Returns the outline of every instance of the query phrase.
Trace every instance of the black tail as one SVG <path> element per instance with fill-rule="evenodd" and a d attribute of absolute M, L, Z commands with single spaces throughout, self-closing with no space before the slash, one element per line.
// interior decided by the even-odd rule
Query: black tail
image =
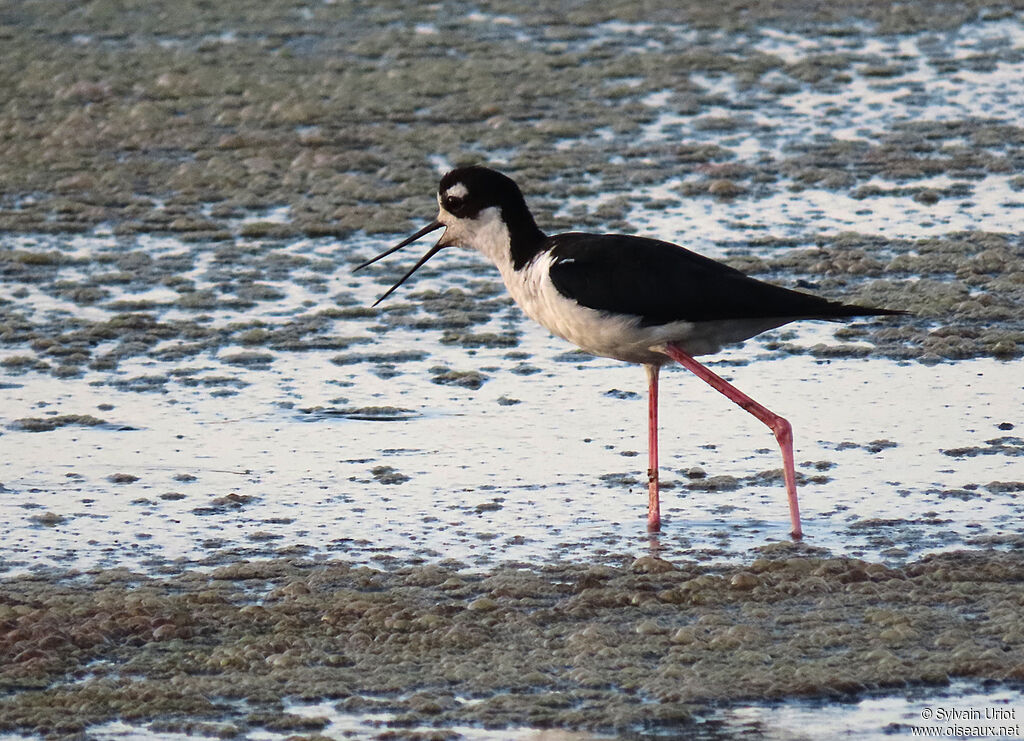
<path fill-rule="evenodd" d="M 910 311 L 869 307 L 861 305 L 840 303 L 836 302 L 829 302 L 828 306 L 835 313 L 823 314 L 824 318 L 837 318 L 867 316 L 906 315 L 911 315 Z"/>

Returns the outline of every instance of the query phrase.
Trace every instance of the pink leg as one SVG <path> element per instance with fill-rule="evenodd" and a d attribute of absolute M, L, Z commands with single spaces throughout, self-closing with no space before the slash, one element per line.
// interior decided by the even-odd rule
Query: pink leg
<path fill-rule="evenodd" d="M 791 425 L 788 421 L 764 407 L 701 364 L 674 344 L 668 342 L 663 349 L 666 354 L 767 425 L 773 432 L 781 448 L 784 467 L 784 478 L 788 496 L 792 529 L 791 536 L 795 539 L 802 539 L 802 533 L 796 487 Z"/>
<path fill-rule="evenodd" d="M 648 479 L 649 497 L 648 530 L 652 532 L 660 531 L 660 511 L 658 445 L 658 383 L 660 366 L 649 364 L 645 366 L 647 374 L 649 390 L 649 458 Z"/>

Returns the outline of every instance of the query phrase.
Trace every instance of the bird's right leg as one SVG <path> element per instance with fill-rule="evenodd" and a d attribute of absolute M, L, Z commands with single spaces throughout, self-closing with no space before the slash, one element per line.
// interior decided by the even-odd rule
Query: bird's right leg
<path fill-rule="evenodd" d="M 795 539 L 802 539 L 802 533 L 795 479 L 795 471 L 791 425 L 787 420 L 766 408 L 733 386 L 672 343 L 667 343 L 663 348 L 663 352 L 768 426 L 773 432 L 780 446 L 782 454 L 784 478 L 788 496 L 792 529 L 791 536 Z"/>

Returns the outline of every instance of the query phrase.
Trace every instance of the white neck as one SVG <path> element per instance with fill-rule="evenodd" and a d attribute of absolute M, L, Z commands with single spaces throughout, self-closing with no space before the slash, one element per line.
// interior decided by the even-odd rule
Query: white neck
<path fill-rule="evenodd" d="M 512 272 L 511 242 L 509 230 L 501 217 L 501 210 L 496 207 L 490 207 L 483 210 L 473 219 L 458 219 L 442 208 L 437 219 L 446 226 L 446 231 L 442 238 L 443 242 L 448 245 L 474 249 L 481 253 L 497 266 L 507 283 L 508 273 Z"/>

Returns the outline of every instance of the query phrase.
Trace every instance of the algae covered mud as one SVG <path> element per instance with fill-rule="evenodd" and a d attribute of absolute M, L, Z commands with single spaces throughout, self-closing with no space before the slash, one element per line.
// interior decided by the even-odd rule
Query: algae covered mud
<path fill-rule="evenodd" d="M 824 558 L 804 548 L 771 546 L 746 567 L 710 568 L 645 557 L 613 565 L 561 564 L 470 572 L 442 563 L 385 571 L 339 563 L 264 560 L 158 580 L 116 569 L 83 578 L 13 579 L 2 585 L 5 652 L 22 651 L 3 663 L 0 680 L 13 694 L 3 703 L 2 727 L 60 735 L 91 730 L 117 738 L 116 726 L 145 725 L 155 734 L 185 734 L 226 738 L 314 738 L 340 729 L 346 716 L 363 715 L 358 737 L 404 738 L 519 737 L 530 727 L 587 730 L 567 738 L 658 735 L 715 738 L 757 737 L 771 725 L 709 714 L 722 703 L 804 697 L 844 700 L 866 691 L 944 686 L 951 677 L 1024 680 L 1024 562 L 1019 555 L 947 554 L 893 569 L 852 559 Z M 892 722 L 889 733 L 907 732 L 910 725 Z M 1014 704 L 990 700 L 991 707 L 1013 710 Z"/>
<path fill-rule="evenodd" d="M 813 697 L 852 728 L 867 710 L 832 700 L 919 702 L 931 692 L 1020 708 L 1023 469 L 1024 246 L 1020 233 L 1024 188 L 1024 15 L 1013 3 L 674 3 L 570 4 L 225 3 L 154 7 L 34 2 L 0 8 L 4 102 L 0 110 L 0 536 L 1 728 L 13 734 L 289 736 L 504 737 L 548 726 L 586 734 L 771 736 L 769 702 Z M 912 310 L 912 319 L 787 327 L 717 356 L 716 370 L 793 421 L 808 545 L 790 547 L 778 459 L 770 435 L 680 372 L 665 379 L 662 443 L 666 531 L 654 542 L 643 531 L 643 373 L 574 352 L 522 318 L 488 266 L 471 254 L 442 253 L 378 310 L 369 305 L 408 266 L 398 256 L 353 278 L 348 270 L 431 216 L 439 169 L 482 161 L 516 176 L 545 229 L 627 230 L 680 242 L 764 278 L 841 299 Z M 910 731 L 907 707 L 887 710 L 863 734 Z"/>

